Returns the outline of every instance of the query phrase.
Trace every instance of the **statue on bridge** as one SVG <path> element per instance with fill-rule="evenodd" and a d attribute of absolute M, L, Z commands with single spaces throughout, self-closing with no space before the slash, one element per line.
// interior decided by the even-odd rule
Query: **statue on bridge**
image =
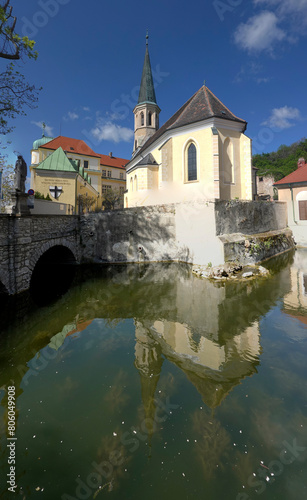
<path fill-rule="evenodd" d="M 11 192 L 12 205 L 6 207 L 6 212 L 9 214 L 19 216 L 30 215 L 30 210 L 27 202 L 28 196 L 25 192 L 25 184 L 27 176 L 27 165 L 21 154 L 18 158 L 15 164 L 14 175 L 14 186 Z"/>
<path fill-rule="evenodd" d="M 15 165 L 14 186 L 15 190 L 23 194 L 25 193 L 25 185 L 27 174 L 27 165 L 25 161 L 21 155 L 19 155 Z"/>

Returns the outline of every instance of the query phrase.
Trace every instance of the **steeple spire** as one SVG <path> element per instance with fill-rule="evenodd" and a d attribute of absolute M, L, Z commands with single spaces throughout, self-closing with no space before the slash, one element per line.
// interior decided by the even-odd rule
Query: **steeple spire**
<path fill-rule="evenodd" d="M 152 104 L 157 104 L 156 99 L 153 80 L 151 67 L 149 54 L 148 47 L 148 39 L 149 37 L 147 29 L 146 38 L 146 49 L 142 75 L 139 96 L 138 100 L 138 104 L 145 102 L 154 103 Z"/>
<path fill-rule="evenodd" d="M 140 88 L 138 102 L 133 111 L 135 116 L 134 125 L 134 142 L 133 153 L 140 147 L 144 145 L 148 138 L 152 136 L 159 128 L 159 114 L 161 110 L 157 104 L 150 61 L 148 47 L 148 39 L 149 37 L 147 29 L 146 38 L 146 49 Z"/>

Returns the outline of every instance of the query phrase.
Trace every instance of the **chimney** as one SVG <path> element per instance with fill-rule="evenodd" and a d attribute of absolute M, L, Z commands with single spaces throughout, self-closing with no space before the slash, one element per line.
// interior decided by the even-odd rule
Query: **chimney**
<path fill-rule="evenodd" d="M 109 157 L 112 158 L 112 152 L 109 152 Z"/>

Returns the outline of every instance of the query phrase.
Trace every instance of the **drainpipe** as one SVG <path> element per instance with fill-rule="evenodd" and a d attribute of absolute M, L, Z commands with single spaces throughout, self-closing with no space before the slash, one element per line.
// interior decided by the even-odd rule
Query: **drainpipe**
<path fill-rule="evenodd" d="M 78 205 L 77 190 L 78 175 L 77 173 L 75 180 L 75 215 L 77 215 L 78 214 L 77 209 Z"/>
<path fill-rule="evenodd" d="M 289 186 L 291 193 L 292 208 L 293 210 L 293 220 L 296 225 L 297 223 L 297 221 L 295 219 L 295 209 L 294 204 L 293 193 L 293 189 L 291 184 L 289 184 Z"/>

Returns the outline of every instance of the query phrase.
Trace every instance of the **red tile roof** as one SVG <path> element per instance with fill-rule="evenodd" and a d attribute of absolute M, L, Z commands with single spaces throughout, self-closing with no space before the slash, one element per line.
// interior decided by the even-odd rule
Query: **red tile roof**
<path fill-rule="evenodd" d="M 58 136 L 58 137 L 45 144 L 39 147 L 43 148 L 55 150 L 60 147 L 68 153 L 77 154 L 99 158 L 100 158 L 100 165 L 105 166 L 115 167 L 124 169 L 129 160 L 121 158 L 114 157 L 109 155 L 98 154 L 93 151 L 83 140 L 66 137 L 62 136 Z"/>
<path fill-rule="evenodd" d="M 125 165 L 127 164 L 129 160 L 115 157 L 107 155 L 100 154 L 98 155 L 100 158 L 100 165 L 104 166 L 115 167 L 125 169 Z"/>
<path fill-rule="evenodd" d="M 300 167 L 291 173 L 275 183 L 274 185 L 282 185 L 287 184 L 298 183 L 307 182 L 307 163 L 304 167 Z"/>
<path fill-rule="evenodd" d="M 58 137 L 45 144 L 40 147 L 43 148 L 57 150 L 60 146 L 65 152 L 95 157 L 101 156 L 96 153 L 82 140 L 62 136 L 58 136 Z"/>

